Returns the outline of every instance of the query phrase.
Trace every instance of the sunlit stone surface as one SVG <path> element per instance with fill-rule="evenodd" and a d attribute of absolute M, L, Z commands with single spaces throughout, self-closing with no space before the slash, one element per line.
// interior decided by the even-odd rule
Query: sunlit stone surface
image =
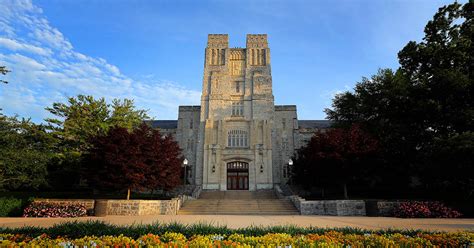
<path fill-rule="evenodd" d="M 248 190 L 269 189 L 277 184 L 288 181 L 288 161 L 297 149 L 307 142 L 316 130 L 326 128 L 331 124 L 327 121 L 321 120 L 298 121 L 296 105 L 275 105 L 272 90 L 272 83 L 270 51 L 266 34 L 247 34 L 246 48 L 229 48 L 228 34 L 209 34 L 205 55 L 201 102 L 201 106 L 180 106 L 178 121 L 151 121 L 153 126 L 161 129 L 163 133 L 173 135 L 179 143 L 185 157 L 189 161 L 187 175 L 189 184 L 202 185 L 203 189 L 228 190 Z"/>

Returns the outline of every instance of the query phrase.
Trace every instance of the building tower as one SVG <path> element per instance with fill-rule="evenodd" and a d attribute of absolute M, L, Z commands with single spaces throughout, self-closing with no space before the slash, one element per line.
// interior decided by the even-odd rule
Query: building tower
<path fill-rule="evenodd" d="M 247 35 L 246 48 L 228 48 L 228 34 L 210 34 L 205 52 L 205 60 L 202 95 L 201 100 L 200 122 L 196 158 L 196 184 L 202 184 L 204 189 L 235 190 L 255 190 L 273 187 L 272 172 L 272 130 L 274 111 L 274 100 L 272 92 L 272 82 L 270 62 L 270 53 L 267 41 L 267 34 L 257 34 Z"/>
<path fill-rule="evenodd" d="M 330 122 L 323 120 L 298 120 L 296 105 L 274 105 L 271 70 L 270 55 L 266 34 L 251 34 L 247 35 L 245 48 L 229 48 L 228 34 L 209 34 L 205 53 L 205 58 L 201 102 L 201 106 L 179 106 L 178 120 L 151 121 L 152 126 L 158 128 L 166 135 L 174 135 L 183 151 L 183 155 L 189 162 L 186 173 L 188 182 L 212 190 L 255 190 L 272 188 L 274 184 L 284 183 L 289 179 L 288 166 L 289 160 L 296 150 L 307 142 L 316 131 L 330 127 Z"/>

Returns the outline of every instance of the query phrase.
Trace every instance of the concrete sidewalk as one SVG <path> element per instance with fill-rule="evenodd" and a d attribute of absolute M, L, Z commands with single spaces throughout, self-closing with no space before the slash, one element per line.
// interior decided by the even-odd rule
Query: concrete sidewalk
<path fill-rule="evenodd" d="M 371 230 L 392 228 L 397 229 L 420 229 L 434 231 L 474 231 L 474 219 L 405 219 L 385 217 L 352 217 L 330 216 L 302 216 L 298 215 L 286 216 L 265 216 L 221 215 L 155 215 L 151 216 L 117 216 L 95 217 L 67 218 L 0 218 L 0 227 L 7 227 L 36 226 L 48 227 L 58 223 L 76 221 L 98 220 L 104 222 L 118 225 L 143 224 L 150 224 L 156 222 L 165 223 L 176 222 L 184 224 L 207 223 L 215 225 L 224 225 L 230 228 L 238 228 L 252 226 L 297 225 L 295 226 L 307 227 L 311 226 L 316 227 L 354 227 Z"/>

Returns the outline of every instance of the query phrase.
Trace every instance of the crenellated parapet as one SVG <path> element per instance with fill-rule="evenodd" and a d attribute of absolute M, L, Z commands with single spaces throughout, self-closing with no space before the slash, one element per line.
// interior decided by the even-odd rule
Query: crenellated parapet
<path fill-rule="evenodd" d="M 210 48 L 228 48 L 229 44 L 229 41 L 228 34 L 209 34 L 208 36 L 208 40 L 207 47 Z"/>
<path fill-rule="evenodd" d="M 246 47 L 249 48 L 268 48 L 267 34 L 247 34 L 246 43 Z"/>

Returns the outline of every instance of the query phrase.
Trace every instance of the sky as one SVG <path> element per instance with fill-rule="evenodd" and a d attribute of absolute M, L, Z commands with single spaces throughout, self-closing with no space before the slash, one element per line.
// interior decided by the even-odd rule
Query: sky
<path fill-rule="evenodd" d="M 246 33 L 267 33 L 270 50 L 275 105 L 292 104 L 297 105 L 299 119 L 325 119 L 324 109 L 330 107 L 333 95 L 352 89 L 357 82 L 376 73 L 379 68 L 398 68 L 397 54 L 410 40 L 421 41 L 426 24 L 440 7 L 453 1 L 429 0 L 374 0 L 270 1 L 238 0 L 220 1 L 101 0 L 0 0 L 0 65 L 5 65 L 11 72 L 0 78 L 10 83 L 0 85 L 0 107 L 5 115 L 19 115 L 39 123 L 51 116 L 44 108 L 50 106 L 55 102 L 66 102 L 67 98 L 81 94 L 103 97 L 109 101 L 115 98 L 133 98 L 138 109 L 148 109 L 149 115 L 155 119 L 177 119 L 178 105 L 199 105 L 203 75 L 204 51 L 209 33 L 229 33 L 230 47 L 245 47 Z"/>

